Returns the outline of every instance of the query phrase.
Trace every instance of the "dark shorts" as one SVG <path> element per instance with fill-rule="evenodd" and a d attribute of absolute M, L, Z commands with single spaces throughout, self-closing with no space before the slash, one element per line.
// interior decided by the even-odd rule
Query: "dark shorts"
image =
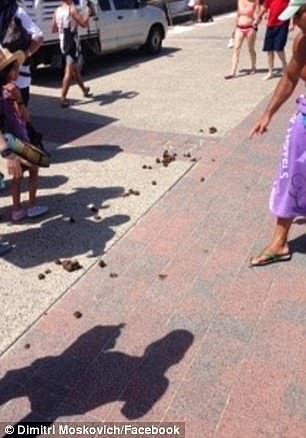
<path fill-rule="evenodd" d="M 271 52 L 274 51 L 283 51 L 287 41 L 288 33 L 289 22 L 285 22 L 285 23 L 279 26 L 273 27 L 268 27 L 266 31 L 264 42 L 263 51 Z"/>
<path fill-rule="evenodd" d="M 25 106 L 28 107 L 30 96 L 30 87 L 25 87 L 27 88 L 20 88 L 20 89 L 22 100 Z"/>

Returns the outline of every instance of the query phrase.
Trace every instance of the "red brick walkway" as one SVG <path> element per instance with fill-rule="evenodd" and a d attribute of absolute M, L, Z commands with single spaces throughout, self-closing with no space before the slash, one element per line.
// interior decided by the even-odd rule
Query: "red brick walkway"
<path fill-rule="evenodd" d="M 186 438 L 252 438 L 265 437 L 302 438 L 306 436 L 306 335 L 305 236 L 302 226 L 296 226 L 292 235 L 293 260 L 289 263 L 251 270 L 247 266 L 250 254 L 258 251 L 270 235 L 272 223 L 267 211 L 267 201 L 273 176 L 277 166 L 279 148 L 293 104 L 293 99 L 280 112 L 267 135 L 251 142 L 246 137 L 259 112 L 260 108 L 220 142 L 207 141 L 198 150 L 203 158 L 105 256 L 106 267 L 95 266 L 71 289 L 0 359 L 0 404 L 0 419 L 4 421 L 34 420 L 125 421 L 129 419 L 140 421 L 186 421 Z M 78 319 L 72 315 L 79 310 L 83 316 Z"/>

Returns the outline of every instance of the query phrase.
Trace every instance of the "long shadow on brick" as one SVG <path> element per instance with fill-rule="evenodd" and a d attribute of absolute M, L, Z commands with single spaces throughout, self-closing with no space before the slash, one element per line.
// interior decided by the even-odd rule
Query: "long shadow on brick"
<path fill-rule="evenodd" d="M 111 351 L 125 324 L 121 324 L 117 326 L 96 326 L 84 334 L 60 355 L 41 358 L 34 361 L 29 367 L 8 371 L 0 382 L 0 405 L 19 397 L 28 397 L 31 404 L 31 412 L 17 424 L 24 425 L 32 423 L 39 427 L 53 424 L 57 418 L 84 415 L 88 412 L 106 404 L 118 401 L 124 402 L 121 411 L 128 420 L 140 418 L 151 410 L 153 406 L 164 394 L 169 386 L 169 381 L 165 375 L 168 369 L 181 361 L 193 342 L 194 336 L 187 330 L 175 330 L 149 345 L 142 356 L 138 357 L 117 351 Z M 20 384 L 19 374 L 30 373 L 32 377 L 24 384 Z M 39 436 L 38 432 L 26 436 Z M 37 417 L 44 420 L 37 423 Z M 54 379 L 56 375 L 56 384 Z"/>

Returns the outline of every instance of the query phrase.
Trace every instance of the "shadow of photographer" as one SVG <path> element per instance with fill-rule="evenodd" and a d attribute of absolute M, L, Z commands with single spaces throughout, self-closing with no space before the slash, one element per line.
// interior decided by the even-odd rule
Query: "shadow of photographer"
<path fill-rule="evenodd" d="M 61 354 L 57 356 L 49 356 L 35 360 L 29 367 L 8 371 L 0 381 L 0 406 L 18 397 L 27 397 L 31 405 L 31 412 L 18 422 L 18 426 L 33 422 L 37 425 L 51 425 L 58 418 L 85 414 L 98 407 L 117 401 L 122 402 L 121 414 L 129 420 L 139 419 L 150 411 L 154 405 L 166 392 L 170 383 L 165 374 L 169 368 L 179 363 L 193 343 L 194 336 L 187 330 L 175 330 L 147 346 L 142 356 L 138 357 L 117 351 L 112 351 L 125 324 L 121 324 L 117 326 L 97 326 L 82 335 L 68 348 Z M 38 436 L 37 433 L 28 436 Z"/>

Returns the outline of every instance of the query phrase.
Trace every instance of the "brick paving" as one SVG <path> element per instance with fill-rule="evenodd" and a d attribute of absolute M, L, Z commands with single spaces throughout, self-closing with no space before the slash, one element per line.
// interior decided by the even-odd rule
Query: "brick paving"
<path fill-rule="evenodd" d="M 96 265 L 71 288 L 0 358 L 0 420 L 15 422 L 23 419 L 52 422 L 56 420 L 83 421 L 185 421 L 187 438 L 254 438 L 263 437 L 302 438 L 306 436 L 306 345 L 305 250 L 305 237 L 302 226 L 295 226 L 292 235 L 293 260 L 289 263 L 251 270 L 247 266 L 250 254 L 258 251 L 270 235 L 272 222 L 267 211 L 267 201 L 284 131 L 294 100 L 290 100 L 282 109 L 266 136 L 250 142 L 246 136 L 265 102 L 222 140 L 197 136 L 185 136 L 135 131 L 109 125 L 90 134 L 82 127 L 74 140 L 76 144 L 92 144 L 95 136 L 103 136 L 103 140 L 119 137 L 123 148 L 135 153 L 155 155 L 156 145 L 173 147 L 180 153 L 189 150 L 200 159 L 104 257 L 106 268 Z M 78 319 L 72 315 L 79 310 L 83 316 Z"/>

